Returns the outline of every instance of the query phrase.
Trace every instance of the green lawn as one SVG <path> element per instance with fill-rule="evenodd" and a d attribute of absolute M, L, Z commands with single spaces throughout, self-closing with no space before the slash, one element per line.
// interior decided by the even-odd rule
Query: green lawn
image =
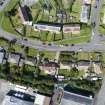
<path fill-rule="evenodd" d="M 56 44 L 71 44 L 84 43 L 89 42 L 90 38 L 91 37 L 86 36 L 88 37 L 81 37 L 79 38 L 66 40 L 62 41 L 56 42 Z"/>
<path fill-rule="evenodd" d="M 42 54 L 44 58 L 47 58 L 51 60 L 55 59 L 56 53 L 57 52 L 54 52 L 45 50 L 43 51 L 39 51 L 40 55 Z"/>
<path fill-rule="evenodd" d="M 10 11 L 11 9 L 15 8 L 15 7 L 20 0 L 10 0 L 10 1 L 7 6 L 6 6 L 4 10 L 6 11 Z"/>
<path fill-rule="evenodd" d="M 103 2 L 102 6 L 100 10 L 100 18 L 99 22 L 100 20 L 99 28 L 99 32 L 104 35 L 105 35 L 105 24 L 103 24 L 103 21 L 105 9 L 105 0 L 103 0 Z"/>

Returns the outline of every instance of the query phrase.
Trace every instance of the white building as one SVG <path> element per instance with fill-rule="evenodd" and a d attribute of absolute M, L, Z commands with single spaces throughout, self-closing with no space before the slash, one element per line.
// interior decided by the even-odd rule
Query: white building
<path fill-rule="evenodd" d="M 60 33 L 61 29 L 61 27 L 56 25 L 43 24 L 34 24 L 33 26 L 35 31 L 47 31 L 55 33 Z"/>
<path fill-rule="evenodd" d="M 90 5 L 83 5 L 82 8 L 80 16 L 80 21 L 84 23 L 88 23 L 90 11 Z"/>

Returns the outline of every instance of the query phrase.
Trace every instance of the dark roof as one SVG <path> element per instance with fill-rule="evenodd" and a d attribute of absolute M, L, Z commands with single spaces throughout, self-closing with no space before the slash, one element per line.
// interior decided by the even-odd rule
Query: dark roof
<path fill-rule="evenodd" d="M 35 98 L 35 97 L 25 93 L 14 91 L 16 90 L 11 90 L 6 94 L 9 96 L 15 97 L 21 100 L 27 101 L 30 102 L 34 102 Z M 15 95 L 15 94 L 19 94 L 20 95 Z M 23 97 L 20 96 L 23 95 Z"/>
<path fill-rule="evenodd" d="M 73 105 L 71 104 L 75 105 L 78 105 L 79 102 L 79 105 L 92 105 L 93 103 L 93 99 L 88 98 L 81 96 L 79 96 L 79 95 L 68 92 L 67 93 L 65 90 L 64 95 L 61 101 L 61 105 Z M 74 103 L 75 101 L 75 104 Z"/>
<path fill-rule="evenodd" d="M 23 17 L 25 21 L 29 21 L 30 19 L 29 20 L 29 15 L 27 11 L 27 6 L 23 6 L 25 7 L 20 7 Z"/>
<path fill-rule="evenodd" d="M 73 93 L 87 97 L 89 97 L 91 95 L 93 97 L 94 97 L 94 93 L 90 91 L 82 89 L 76 88 L 77 87 L 72 87 L 69 85 L 68 85 L 63 89 L 69 92 Z"/>

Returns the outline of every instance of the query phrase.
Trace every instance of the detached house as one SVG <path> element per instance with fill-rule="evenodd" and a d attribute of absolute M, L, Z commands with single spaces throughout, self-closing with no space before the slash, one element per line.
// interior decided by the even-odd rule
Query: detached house
<path fill-rule="evenodd" d="M 48 74 L 53 75 L 57 72 L 56 71 L 59 67 L 59 65 L 57 63 L 53 62 L 50 61 L 50 62 L 42 64 L 39 66 L 40 70 L 41 70 Z"/>

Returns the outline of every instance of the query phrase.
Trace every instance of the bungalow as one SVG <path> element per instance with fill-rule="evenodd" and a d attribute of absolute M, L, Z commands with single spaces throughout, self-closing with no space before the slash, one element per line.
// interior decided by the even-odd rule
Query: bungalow
<path fill-rule="evenodd" d="M 84 4 L 82 7 L 82 9 L 80 17 L 80 21 L 84 23 L 88 23 L 88 22 L 90 15 L 90 11 L 91 5 Z"/>
<path fill-rule="evenodd" d="M 10 53 L 8 56 L 8 62 L 11 63 L 18 65 L 19 65 L 20 60 L 21 58 L 21 54 L 19 53 Z"/>
<path fill-rule="evenodd" d="M 23 8 L 20 4 L 19 8 L 19 12 L 22 22 L 22 24 L 27 25 L 32 25 L 32 21 L 29 16 L 29 14 L 27 10 L 27 6 L 23 6 Z"/>
<path fill-rule="evenodd" d="M 64 25 L 63 28 L 63 32 L 65 33 L 78 34 L 80 33 L 80 25 L 78 24 L 71 24 L 69 25 Z"/>
<path fill-rule="evenodd" d="M 50 62 L 43 64 L 42 64 L 39 66 L 40 70 L 44 71 L 46 73 L 51 75 L 55 75 L 56 71 L 59 67 L 59 65 L 57 63 L 53 62 L 50 61 Z"/>
<path fill-rule="evenodd" d="M 57 25 L 53 25 L 45 24 L 40 23 L 42 24 L 37 23 L 39 24 L 34 24 L 33 26 L 35 31 L 47 31 L 55 33 L 58 33 L 59 34 L 61 30 L 61 26 Z"/>

